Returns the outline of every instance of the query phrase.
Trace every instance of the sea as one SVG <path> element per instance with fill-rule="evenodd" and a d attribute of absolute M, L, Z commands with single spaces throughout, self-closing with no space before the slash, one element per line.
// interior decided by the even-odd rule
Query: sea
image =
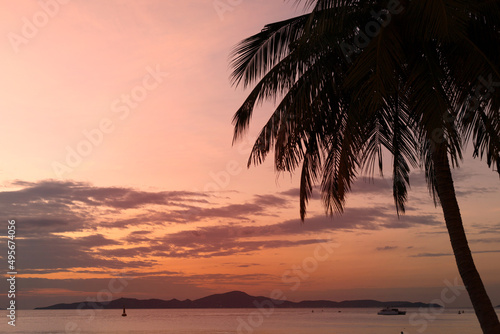
<path fill-rule="evenodd" d="M 378 309 L 366 308 L 324 309 L 293 309 L 255 308 L 253 309 L 127 309 L 127 317 L 122 317 L 122 309 L 104 310 L 16 310 L 14 326 L 9 324 L 10 319 L 6 310 L 1 311 L 0 333 L 145 333 L 210 334 L 302 334 L 306 333 L 319 334 L 434 334 L 481 334 L 480 327 L 472 309 L 416 309 L 408 308 L 406 315 L 387 316 L 377 315 Z"/>

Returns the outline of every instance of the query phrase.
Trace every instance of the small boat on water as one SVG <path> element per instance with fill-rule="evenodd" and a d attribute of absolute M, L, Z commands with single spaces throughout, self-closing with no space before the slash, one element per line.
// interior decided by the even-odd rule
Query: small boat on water
<path fill-rule="evenodd" d="M 400 311 L 400 310 L 396 308 L 392 308 L 386 307 L 386 308 L 381 310 L 376 314 L 381 315 L 405 315 L 406 313 L 406 311 Z"/>
<path fill-rule="evenodd" d="M 124 316 L 122 317 L 127 316 L 125 309 L 125 307 L 123 307 L 123 311 L 122 316 Z"/>

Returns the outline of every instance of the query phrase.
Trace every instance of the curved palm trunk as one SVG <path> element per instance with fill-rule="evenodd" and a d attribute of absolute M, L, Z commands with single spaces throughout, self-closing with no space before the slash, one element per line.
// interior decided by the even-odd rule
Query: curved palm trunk
<path fill-rule="evenodd" d="M 459 272 L 463 281 L 484 334 L 500 334 L 500 324 L 496 313 L 483 285 L 481 278 L 475 266 L 467 240 L 454 188 L 453 181 L 446 149 L 442 149 L 439 151 L 435 151 L 432 157 L 436 179 L 438 196 L 440 200 L 443 211 L 446 224 Z"/>

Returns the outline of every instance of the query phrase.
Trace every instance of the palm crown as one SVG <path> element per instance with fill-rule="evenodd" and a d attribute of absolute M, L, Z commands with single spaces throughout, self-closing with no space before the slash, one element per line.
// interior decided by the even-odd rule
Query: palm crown
<path fill-rule="evenodd" d="M 446 149 L 453 163 L 458 163 L 462 156 L 462 147 L 469 139 L 473 139 L 474 155 L 485 156 L 488 164 L 500 167 L 500 118 L 498 113 L 500 89 L 492 78 L 500 78 L 498 60 L 500 48 L 498 2 L 473 2 L 463 3 L 451 1 L 363 1 L 349 2 L 325 0 L 308 2 L 308 6 L 316 2 L 311 14 L 268 25 L 259 33 L 243 41 L 233 52 L 233 82 L 246 86 L 258 82 L 234 117 L 235 139 L 243 133 L 250 121 L 255 105 L 265 99 L 280 97 L 281 101 L 257 138 L 248 164 L 262 162 L 271 149 L 275 149 L 275 166 L 280 171 L 293 171 L 302 161 L 301 184 L 301 218 L 305 217 L 306 205 L 315 181 L 320 177 L 324 202 L 329 211 L 342 210 L 346 194 L 360 167 L 372 170 L 375 165 L 382 169 L 382 146 L 393 154 L 394 196 L 398 210 L 404 211 L 410 166 L 424 165 L 431 192 L 436 192 L 431 155 L 432 150 Z"/>
<path fill-rule="evenodd" d="M 279 103 L 255 142 L 248 164 L 260 164 L 274 148 L 274 165 L 278 171 L 292 171 L 301 166 L 300 183 L 300 215 L 304 220 L 308 200 L 316 183 L 320 181 L 323 200 L 328 213 L 343 210 L 346 196 L 356 175 L 362 171 L 382 170 L 382 152 L 385 148 L 392 155 L 393 193 L 398 213 L 404 212 L 411 167 L 423 167 L 430 190 L 436 203 L 441 202 L 450 236 L 461 235 L 451 239 L 464 284 L 472 286 L 468 279 L 477 280 L 484 291 L 479 275 L 469 278 L 469 272 L 476 272 L 464 233 L 449 167 L 460 163 L 464 146 L 471 141 L 474 156 L 484 158 L 489 166 L 500 172 L 500 1 L 430 0 L 347 1 L 333 0 L 305 0 L 305 4 L 312 12 L 288 20 L 267 25 L 261 32 L 242 41 L 232 52 L 233 84 L 246 86 L 256 85 L 234 116 L 234 140 L 238 139 L 248 127 L 255 106 L 266 99 L 278 99 Z M 492 325 L 481 325 L 485 332 L 498 333 L 500 326 L 485 292 L 482 300 L 473 303 L 478 314 L 478 304 L 489 302 Z M 468 266 L 459 265 L 459 256 L 467 256 Z"/>

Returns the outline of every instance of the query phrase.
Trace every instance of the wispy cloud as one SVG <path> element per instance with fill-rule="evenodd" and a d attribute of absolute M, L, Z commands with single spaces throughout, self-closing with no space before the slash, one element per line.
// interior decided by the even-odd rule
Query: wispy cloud
<path fill-rule="evenodd" d="M 398 249 L 398 246 L 384 246 L 382 247 L 377 247 L 376 250 L 379 251 L 388 251 Z"/>
<path fill-rule="evenodd" d="M 453 254 L 451 253 L 435 253 L 425 252 L 423 253 L 416 254 L 414 255 L 410 255 L 410 257 L 438 257 L 449 256 L 453 256 Z M 472 251 L 473 254 L 494 253 L 500 253 L 500 250 L 485 250 L 481 251 Z"/>

